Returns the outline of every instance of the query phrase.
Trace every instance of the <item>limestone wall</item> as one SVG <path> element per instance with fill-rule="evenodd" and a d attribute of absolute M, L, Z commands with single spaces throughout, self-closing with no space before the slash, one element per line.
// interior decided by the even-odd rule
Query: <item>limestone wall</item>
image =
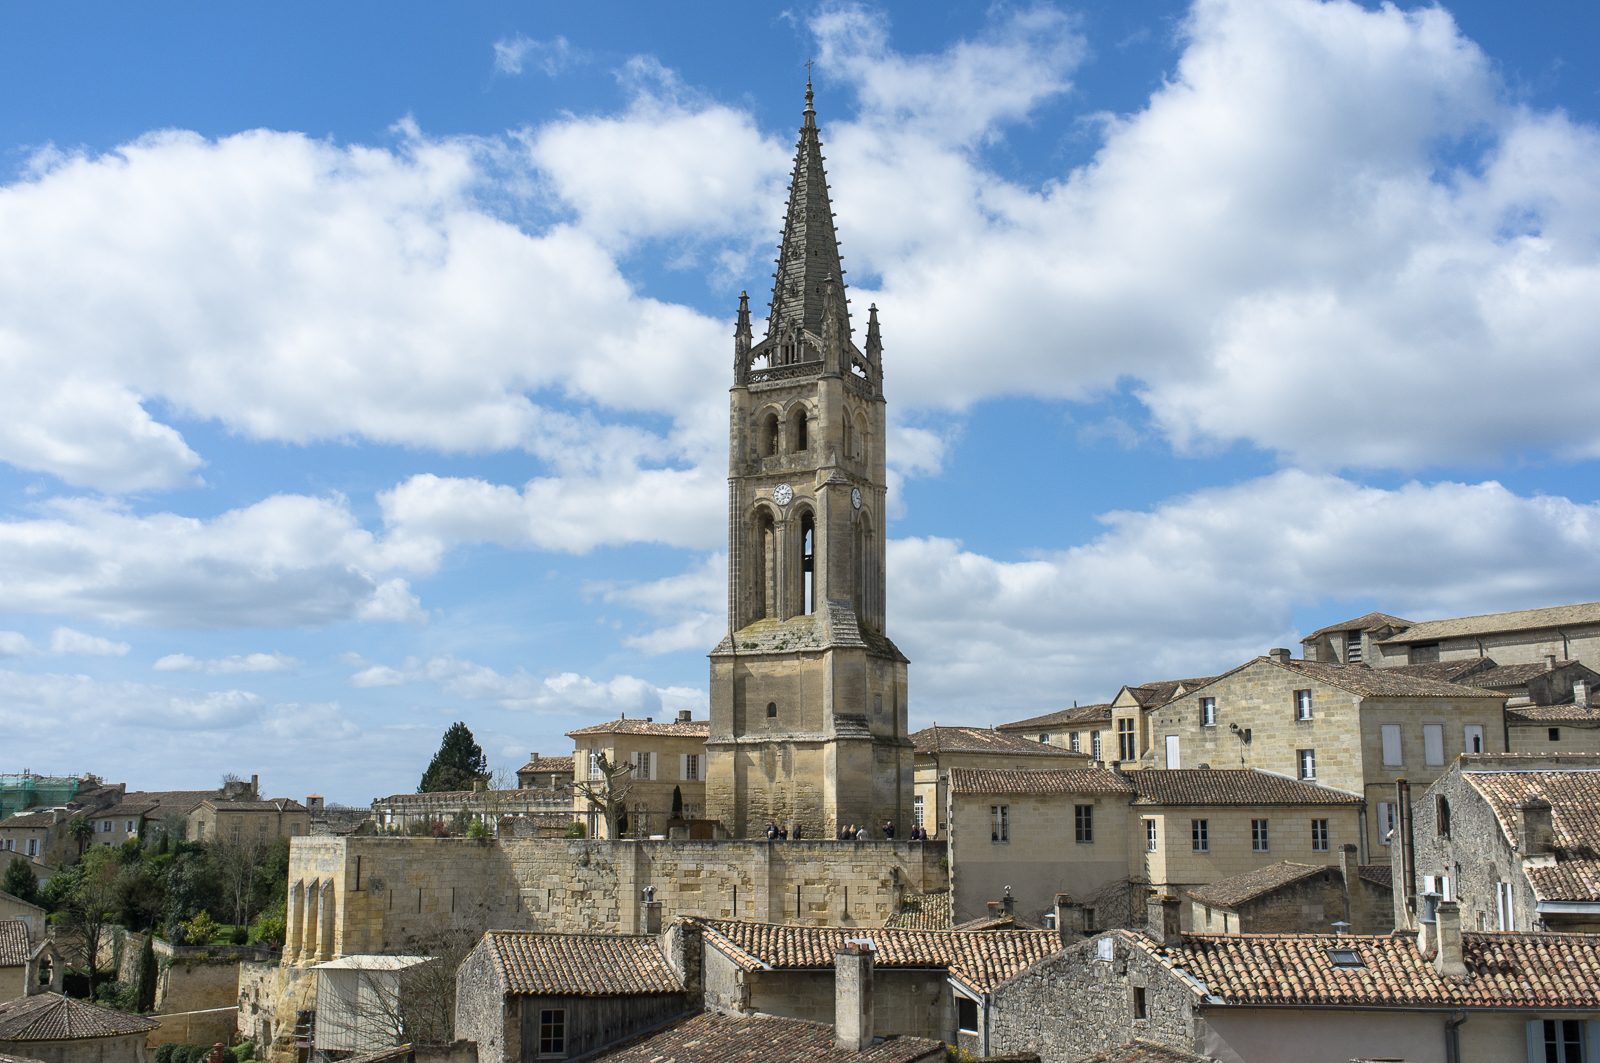
<path fill-rule="evenodd" d="M 801 920 L 812 925 L 881 926 L 897 911 L 901 894 L 919 895 L 948 887 L 943 843 L 803 841 L 639 841 L 360 837 L 306 837 L 292 842 L 289 875 L 290 918 L 284 961 L 303 965 L 349 954 L 406 952 L 443 930 L 530 929 L 575 932 L 643 932 L 642 890 L 654 886 L 666 919 L 687 915 L 775 922 Z"/>
<path fill-rule="evenodd" d="M 315 1008 L 315 976 L 311 970 L 273 964 L 248 962 L 239 965 L 237 1026 L 239 1035 L 256 1043 L 256 1058 L 273 1063 L 299 1063 L 293 1043 L 296 1012 Z"/>

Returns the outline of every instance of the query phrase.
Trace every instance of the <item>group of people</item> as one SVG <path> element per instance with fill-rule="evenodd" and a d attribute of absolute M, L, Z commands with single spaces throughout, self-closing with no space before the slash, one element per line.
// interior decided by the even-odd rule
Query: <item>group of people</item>
<path fill-rule="evenodd" d="M 841 828 L 838 834 L 838 840 L 847 840 L 866 841 L 871 840 L 868 828 L 864 825 L 850 825 Z M 789 840 L 790 835 L 787 828 L 770 821 L 766 828 L 766 837 L 768 841 Z M 896 833 L 896 829 L 892 821 L 886 819 L 881 831 L 885 840 L 894 840 Z M 929 841 L 927 831 L 921 827 L 913 827 L 908 840 Z M 794 837 L 799 840 L 801 833 L 798 823 L 795 828 Z"/>
<path fill-rule="evenodd" d="M 766 837 L 768 841 L 783 840 L 789 840 L 789 832 L 787 827 L 781 827 L 769 821 L 766 830 Z M 800 838 L 800 827 L 797 823 L 795 830 L 795 834 L 796 840 Z"/>

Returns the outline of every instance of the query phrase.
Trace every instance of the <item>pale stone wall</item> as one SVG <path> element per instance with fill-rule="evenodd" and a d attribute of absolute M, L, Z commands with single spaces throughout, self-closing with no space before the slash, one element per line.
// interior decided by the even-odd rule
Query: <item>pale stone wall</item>
<path fill-rule="evenodd" d="M 952 768 L 1033 770 L 1063 770 L 1086 767 L 1091 762 L 1087 751 L 1079 757 L 1042 756 L 1000 751 L 966 752 L 941 751 L 937 753 L 924 753 L 915 755 L 914 795 L 922 798 L 926 826 L 931 836 L 944 834 L 948 817 L 943 790 L 938 781 L 940 776 Z M 902 836 L 914 823 L 909 818 L 901 828 Z M 1054 742 L 1045 745 L 1055 749 Z"/>
<path fill-rule="evenodd" d="M 455 1036 L 476 1043 L 479 1063 L 518 1063 L 521 1057 L 521 1016 L 518 999 L 505 997 L 506 987 L 499 964 L 480 941 L 457 970 L 454 1024 Z"/>
<path fill-rule="evenodd" d="M 701 818 L 705 808 L 705 780 L 708 766 L 704 735 L 696 732 L 680 735 L 595 734 L 578 736 L 574 752 L 576 778 L 584 781 L 601 782 L 600 778 L 590 779 L 587 771 L 591 751 L 603 751 L 611 764 L 637 763 L 640 753 L 653 753 L 655 765 L 653 778 L 630 777 L 624 781 L 627 786 L 628 834 L 634 836 L 642 829 L 647 834 L 664 835 L 671 813 L 674 788 L 682 794 L 685 818 Z M 594 837 L 605 837 L 604 815 L 587 816 L 592 809 L 587 798 L 575 791 L 572 809 L 595 827 Z M 679 757 L 686 754 L 699 757 L 695 780 L 684 779 L 685 766 Z"/>
<path fill-rule="evenodd" d="M 667 919 L 682 915 L 780 922 L 799 918 L 812 925 L 880 926 L 897 911 L 901 893 L 922 894 L 948 887 L 942 843 L 802 841 L 636 841 L 359 837 L 307 837 L 292 842 L 289 881 L 291 921 L 285 947 L 285 962 L 307 964 L 348 954 L 395 953 L 443 928 L 481 930 L 491 928 L 636 933 L 643 930 L 641 891 L 653 885 Z"/>
<path fill-rule="evenodd" d="M 1488 657 L 1500 665 L 1541 663 L 1548 657 L 1581 661 L 1592 669 L 1600 670 L 1600 625 L 1582 624 L 1569 626 L 1539 628 L 1516 632 L 1507 632 L 1440 640 L 1438 660 L 1449 661 Z M 1409 664 L 1409 644 L 1393 644 L 1374 647 L 1380 652 L 1369 655 L 1368 661 L 1376 667 Z"/>
<path fill-rule="evenodd" d="M 955 1027 L 952 997 L 944 970 L 873 969 L 873 1010 L 874 1032 L 877 1036 L 916 1036 L 954 1041 Z M 821 970 L 750 971 L 747 976 L 748 1007 L 760 1013 L 833 1024 L 835 1016 L 835 972 L 832 968 Z"/>
<path fill-rule="evenodd" d="M 230 1006 L 200 1011 L 163 1013 L 158 1016 L 160 1027 L 146 1035 L 146 1047 L 152 1049 L 161 1043 L 200 1043 L 205 1044 L 228 1043 L 238 1028 L 238 1007 Z"/>
<path fill-rule="evenodd" d="M 314 1009 L 316 977 L 313 971 L 292 966 L 252 962 L 239 965 L 237 1022 L 239 1035 L 256 1043 L 256 1058 L 271 1063 L 299 1063 L 293 1043 L 296 1011 Z"/>
<path fill-rule="evenodd" d="M 1360 811 L 1357 805 L 1245 806 L 1133 806 L 1142 819 L 1154 819 L 1157 824 L 1157 851 L 1143 853 L 1146 881 L 1173 889 L 1212 883 L 1287 860 L 1299 863 L 1338 865 L 1341 845 L 1355 842 L 1360 833 Z M 1312 819 L 1327 819 L 1329 831 L 1328 851 L 1312 850 Z M 1269 848 L 1266 852 L 1253 850 L 1251 820 L 1267 819 Z M 1208 850 L 1194 850 L 1194 823 L 1197 819 L 1206 822 Z M 1145 836 L 1142 823 L 1136 832 L 1141 840 Z"/>
<path fill-rule="evenodd" d="M 1566 721 L 1536 722 L 1523 723 L 1511 722 L 1507 728 L 1510 740 L 1509 752 L 1531 754 L 1564 753 L 1600 753 L 1600 714 L 1593 723 L 1574 723 Z M 1554 727 L 1559 737 L 1551 741 L 1550 732 Z"/>

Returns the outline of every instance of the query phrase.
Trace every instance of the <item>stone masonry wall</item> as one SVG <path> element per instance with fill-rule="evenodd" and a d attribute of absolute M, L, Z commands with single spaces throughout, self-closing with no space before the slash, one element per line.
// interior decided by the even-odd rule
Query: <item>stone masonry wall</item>
<path fill-rule="evenodd" d="M 1124 932 L 1112 932 L 1073 946 L 1018 973 L 995 988 L 990 1009 L 991 1052 L 995 1054 L 1038 1052 L 1042 1063 L 1065 1063 L 1140 1038 L 1184 1051 L 1197 1051 L 1201 1022 L 1194 1009 L 1199 998 L 1192 988 L 1147 954 L 1130 946 Z M 1134 987 L 1144 988 L 1145 1019 L 1134 1017 Z"/>
<path fill-rule="evenodd" d="M 304 964 L 350 954 L 402 952 L 441 930 L 530 929 L 575 932 L 642 932 L 642 890 L 654 886 L 665 920 L 684 915 L 840 926 L 881 927 L 897 910 L 901 894 L 919 895 L 947 888 L 943 843 L 803 841 L 635 841 L 358 837 L 310 837 L 292 842 L 289 874 L 291 919 L 284 961 Z"/>

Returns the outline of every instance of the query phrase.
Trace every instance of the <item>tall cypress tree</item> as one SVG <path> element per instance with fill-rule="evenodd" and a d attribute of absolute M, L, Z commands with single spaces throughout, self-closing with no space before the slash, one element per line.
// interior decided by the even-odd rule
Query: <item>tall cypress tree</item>
<path fill-rule="evenodd" d="M 145 938 L 139 961 L 137 991 L 137 1010 L 143 1014 L 154 1010 L 157 987 L 158 969 L 153 950 L 154 929 L 146 931 Z"/>
<path fill-rule="evenodd" d="M 471 790 L 476 782 L 488 780 L 489 775 L 487 759 L 464 722 L 456 722 L 445 733 L 439 750 L 424 773 L 419 786 L 419 793 Z"/>

